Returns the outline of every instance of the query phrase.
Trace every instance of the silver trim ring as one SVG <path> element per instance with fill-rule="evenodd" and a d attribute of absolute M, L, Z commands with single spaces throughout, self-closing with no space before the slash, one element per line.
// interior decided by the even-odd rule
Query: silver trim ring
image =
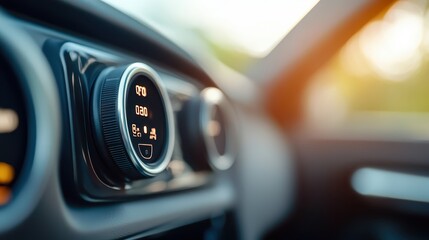
<path fill-rule="evenodd" d="M 205 89 L 200 93 L 203 100 L 203 104 L 201 104 L 200 114 L 200 131 L 202 132 L 206 147 L 210 166 L 214 169 L 221 170 L 226 170 L 230 168 L 235 161 L 236 153 L 236 137 L 237 137 L 233 112 L 231 107 L 222 92 L 216 88 L 210 87 Z M 212 112 L 215 108 L 217 106 L 223 111 L 225 123 L 224 130 L 226 135 L 225 144 L 225 154 L 220 154 L 216 146 L 214 138 L 208 134 Z"/>
<path fill-rule="evenodd" d="M 174 138 L 174 128 L 173 113 L 167 92 L 161 81 L 159 76 L 152 68 L 145 64 L 141 63 L 135 63 L 128 66 L 122 74 L 118 91 L 118 105 L 117 113 L 119 117 L 119 126 L 125 148 L 132 163 L 141 174 L 152 176 L 163 171 L 169 163 L 173 152 Z M 167 136 L 167 146 L 159 160 L 153 164 L 147 164 L 140 160 L 139 156 L 133 147 L 131 139 L 128 131 L 126 110 L 127 94 L 130 82 L 136 74 L 143 74 L 149 78 L 152 81 L 159 92 L 164 106 L 167 124 L 166 134 Z"/>

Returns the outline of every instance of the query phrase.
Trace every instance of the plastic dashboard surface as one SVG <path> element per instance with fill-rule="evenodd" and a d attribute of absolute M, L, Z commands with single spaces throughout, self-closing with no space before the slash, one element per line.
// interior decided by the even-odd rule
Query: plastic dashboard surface
<path fill-rule="evenodd" d="M 177 132 L 172 159 L 166 171 L 156 177 L 132 182 L 122 182 L 114 178 L 103 162 L 102 157 L 97 152 L 93 139 L 91 121 L 89 116 L 91 87 L 96 79 L 95 75 L 101 71 L 100 69 L 133 61 L 133 59 L 120 58 L 120 57 L 73 43 L 64 43 L 59 50 L 65 73 L 64 79 L 67 92 L 70 126 L 72 141 L 65 146 L 71 146 L 70 152 L 72 157 L 69 161 L 73 163 L 74 177 L 82 197 L 91 201 L 103 201 L 160 193 L 164 193 L 204 186 L 211 182 L 212 174 L 208 172 L 197 172 L 192 170 L 183 158 L 180 142 L 180 137 Z M 199 93 L 198 87 L 166 73 L 160 75 L 165 85 L 177 119 L 177 116 L 186 100 Z M 56 48 L 53 42 L 50 47 L 48 42 L 44 49 Z"/>
<path fill-rule="evenodd" d="M 255 239 L 287 214 L 290 209 L 292 198 L 292 170 L 285 141 L 279 132 L 260 109 L 234 106 L 238 121 L 237 161 L 228 170 L 210 169 L 213 164 L 194 164 L 186 155 L 182 135 L 179 131 L 182 107 L 187 107 L 188 100 L 200 97 L 203 90 L 217 86 L 199 67 L 187 58 L 156 43 L 144 42 L 150 38 L 138 37 L 123 30 L 128 40 L 140 40 L 140 49 L 127 48 L 120 44 L 92 35 L 88 25 L 80 32 L 69 33 L 77 27 L 54 27 L 65 19 L 44 24 L 46 13 L 35 8 L 28 14 L 42 21 L 25 20 L 10 16 L 7 23 L 32 44 L 21 45 L 20 49 L 39 52 L 26 64 L 36 68 L 43 63 L 47 65 L 37 68 L 45 73 L 26 78 L 35 93 L 45 95 L 34 102 L 38 110 L 36 128 L 38 145 L 48 157 L 38 154 L 30 161 L 24 162 L 23 170 L 13 190 L 15 194 L 10 203 L 0 207 L 0 219 L 7 219 L 0 231 L 0 237 L 15 239 L 36 237 L 45 238 L 78 239 L 110 239 L 148 236 L 203 220 L 221 219 L 222 224 L 212 223 L 218 227 L 240 225 L 231 231 L 238 232 L 245 239 Z M 147 64 L 158 74 L 167 92 L 174 114 L 176 139 L 171 160 L 165 171 L 155 177 L 132 181 L 118 177 L 99 155 L 92 136 L 93 129 L 90 123 L 90 101 L 93 82 L 99 72 L 96 66 L 113 67 L 136 62 Z M 38 88 L 38 81 L 44 81 L 47 88 L 45 93 Z M 232 211 L 234 220 L 227 217 Z M 145 32 L 146 37 L 152 32 Z M 191 116 L 199 117 L 200 113 Z"/>
<path fill-rule="evenodd" d="M 166 171 L 156 177 L 127 183 L 109 182 L 112 186 L 106 186 L 106 182 L 101 182 L 92 165 L 101 163 L 90 162 L 90 156 L 88 132 L 86 104 L 90 88 L 85 75 L 85 61 L 93 57 L 107 65 L 120 64 L 138 61 L 150 64 L 162 77 L 175 111 L 179 109 L 182 101 L 197 93 L 204 86 L 194 81 L 190 82 L 184 81 L 182 74 L 175 74 L 161 68 L 146 59 L 123 55 L 99 46 L 94 49 L 91 43 L 26 22 L 17 21 L 13 23 L 25 30 L 38 45 L 49 62 L 56 81 L 53 87 L 58 88 L 62 128 L 61 153 L 58 164 L 54 164 L 54 174 L 47 176 L 47 180 L 33 187 L 39 191 L 41 198 L 35 200 L 32 210 L 26 210 L 27 220 L 16 226 L 4 236 L 13 238 L 28 237 L 34 234 L 47 237 L 60 236 L 71 239 L 80 238 L 115 238 L 135 235 L 142 236 L 156 233 L 159 226 L 163 231 L 183 225 L 222 214 L 233 207 L 234 197 L 232 182 L 228 181 L 228 173 L 215 173 L 200 171 L 193 171 L 182 158 L 177 137 L 172 160 Z M 46 228 L 42 222 L 55 222 L 55 228 Z M 108 205 L 94 202 L 128 201 L 122 204 L 114 203 Z M 24 174 L 20 179 L 23 183 L 27 178 Z M 47 124 L 51 124 L 48 119 Z"/>

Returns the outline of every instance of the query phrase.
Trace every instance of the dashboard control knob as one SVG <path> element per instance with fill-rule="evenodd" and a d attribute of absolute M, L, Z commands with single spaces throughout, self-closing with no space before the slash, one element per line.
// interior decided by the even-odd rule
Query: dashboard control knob
<path fill-rule="evenodd" d="M 157 73 L 147 65 L 140 63 L 113 68 L 108 68 L 102 71 L 95 82 L 92 92 L 92 118 L 95 137 L 99 152 L 111 167 L 124 177 L 131 180 L 154 176 L 166 168 L 172 155 L 174 140 L 174 124 L 171 106 L 168 96 Z"/>
<path fill-rule="evenodd" d="M 216 88 L 210 87 L 203 90 L 199 96 L 190 99 L 184 106 L 179 117 L 179 130 L 181 137 L 182 146 L 185 158 L 195 170 L 208 170 L 212 169 L 219 170 L 225 170 L 230 168 L 234 162 L 235 158 L 236 144 L 236 129 L 234 126 L 234 121 L 232 109 L 222 92 Z"/>

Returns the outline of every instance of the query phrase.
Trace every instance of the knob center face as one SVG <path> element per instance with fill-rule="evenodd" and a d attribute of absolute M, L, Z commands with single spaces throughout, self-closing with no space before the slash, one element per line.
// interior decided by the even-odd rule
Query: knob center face
<path fill-rule="evenodd" d="M 126 87 L 125 92 L 126 92 L 125 99 L 124 113 L 127 130 L 128 135 L 134 152 L 141 161 L 147 164 L 155 164 L 162 156 L 167 145 L 166 141 L 167 137 L 166 134 L 167 124 L 163 98 L 162 99 L 160 91 L 153 81 L 143 74 L 138 74 L 131 78 Z"/>
<path fill-rule="evenodd" d="M 165 170 L 171 158 L 174 144 L 174 123 L 172 110 L 168 95 L 157 73 L 147 65 L 140 63 L 136 63 L 128 65 L 108 68 L 101 72 L 93 88 L 93 104 L 92 109 L 95 138 L 99 153 L 106 159 L 107 165 L 111 167 L 112 172 L 125 179 L 132 180 L 154 176 Z"/>

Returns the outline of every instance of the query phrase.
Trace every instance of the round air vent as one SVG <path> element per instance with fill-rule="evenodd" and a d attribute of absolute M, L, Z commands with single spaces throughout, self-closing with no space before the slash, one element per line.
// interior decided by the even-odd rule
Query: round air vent
<path fill-rule="evenodd" d="M 211 87 L 203 90 L 200 95 L 191 99 L 185 104 L 184 108 L 180 114 L 179 128 L 182 139 L 182 146 L 184 150 L 184 155 L 186 159 L 195 170 L 208 170 L 212 169 L 219 170 L 227 170 L 233 165 L 236 153 L 236 131 L 233 111 L 231 106 L 222 92 L 216 88 Z"/>

